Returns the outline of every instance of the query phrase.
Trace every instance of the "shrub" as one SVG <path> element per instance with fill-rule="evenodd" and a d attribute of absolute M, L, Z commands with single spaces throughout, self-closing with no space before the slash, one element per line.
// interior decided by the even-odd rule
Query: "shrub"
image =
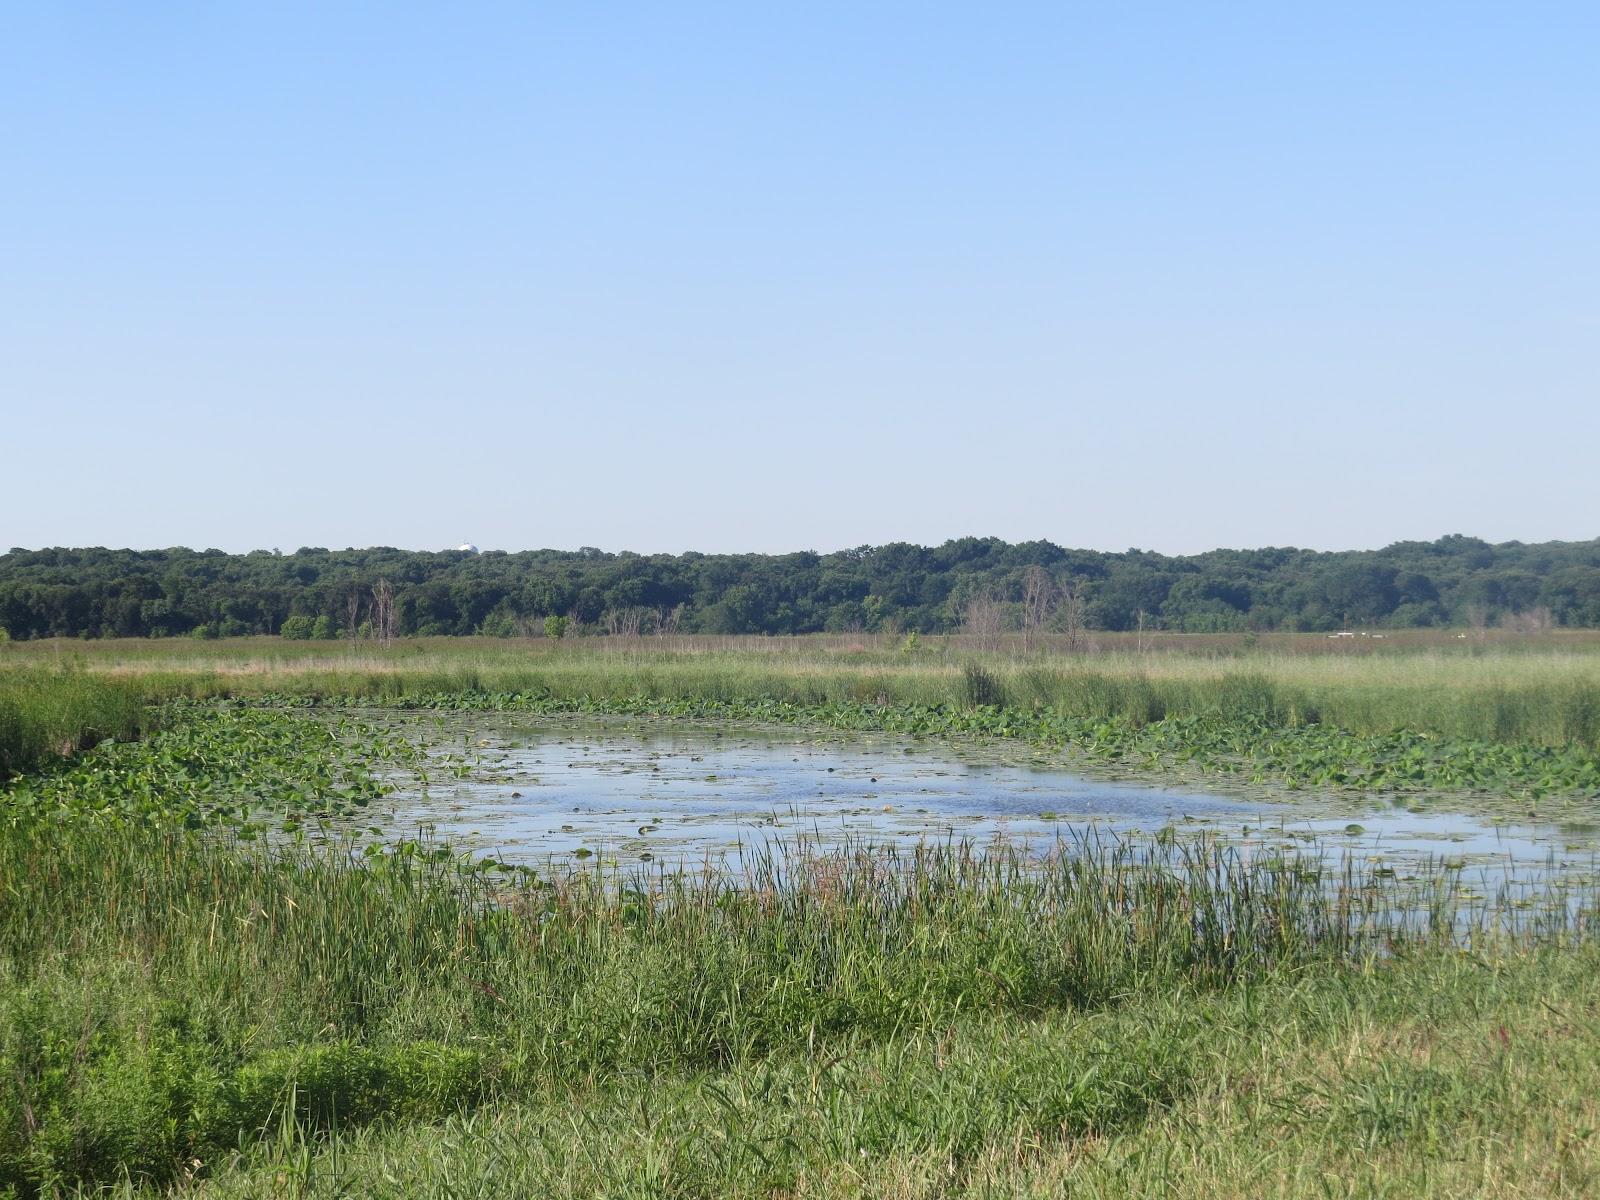
<path fill-rule="evenodd" d="M 986 706 L 999 708 L 1005 705 L 1005 693 L 1003 683 L 997 675 L 975 664 L 968 664 L 963 671 L 963 692 L 966 705 L 970 708 Z"/>
<path fill-rule="evenodd" d="M 517 636 L 519 631 L 516 616 L 511 612 L 504 609 L 497 609 L 486 616 L 478 629 L 479 635 L 502 638 L 511 638 Z"/>
<path fill-rule="evenodd" d="M 294 615 L 286 618 L 280 628 L 280 637 L 291 640 L 310 640 L 314 634 L 315 623 L 311 617 L 300 615 Z"/>

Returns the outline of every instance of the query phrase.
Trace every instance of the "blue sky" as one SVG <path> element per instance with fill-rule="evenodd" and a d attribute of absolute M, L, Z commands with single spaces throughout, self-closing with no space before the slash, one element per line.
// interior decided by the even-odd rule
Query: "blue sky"
<path fill-rule="evenodd" d="M 1365 547 L 1456 531 L 1520 541 L 1600 536 L 1600 5 L 277 4 L 7 5 L 0 9 L 0 545 L 446 546 L 769 551 L 980 535 L 1185 553 L 1221 545 Z"/>

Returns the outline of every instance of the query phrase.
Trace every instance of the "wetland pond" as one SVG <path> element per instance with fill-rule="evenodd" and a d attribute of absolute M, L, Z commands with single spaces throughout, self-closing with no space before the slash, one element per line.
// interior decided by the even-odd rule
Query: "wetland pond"
<path fill-rule="evenodd" d="M 668 722 L 431 715 L 397 719 L 437 757 L 466 764 L 425 786 L 405 781 L 373 811 L 387 837 L 425 834 L 464 850 L 522 864 L 583 863 L 730 864 L 753 851 L 802 842 L 814 848 L 1002 839 L 1043 851 L 1064 837 L 1212 834 L 1236 843 L 1244 853 L 1313 853 L 1404 876 L 1431 866 L 1459 867 L 1491 887 L 1511 877 L 1526 884 L 1557 874 L 1593 879 L 1595 826 L 1580 822 L 1523 822 L 1430 807 L 1429 799 L 1265 792 L 1219 779 L 1165 781 L 1115 775 L 1038 747 L 1014 743 L 961 743 L 887 735 L 851 735 Z"/>

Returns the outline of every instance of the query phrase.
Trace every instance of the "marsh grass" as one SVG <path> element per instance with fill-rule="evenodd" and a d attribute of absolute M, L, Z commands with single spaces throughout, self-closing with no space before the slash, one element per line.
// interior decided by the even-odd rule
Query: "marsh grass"
<path fill-rule="evenodd" d="M 1114 640 L 1097 653 L 979 651 L 953 639 L 924 639 L 911 654 L 884 638 L 859 642 L 830 638 L 669 639 L 627 638 L 562 640 L 426 639 L 399 643 L 390 652 L 261 639 L 189 644 L 169 640 L 15 644 L 0 663 L 0 680 L 18 665 L 74 664 L 90 676 L 124 679 L 151 696 L 248 696 L 272 693 L 381 699 L 444 692 L 540 693 L 564 698 L 769 699 L 802 705 L 855 701 L 956 707 L 972 701 L 967 668 L 983 671 L 997 690 L 986 693 L 1016 707 L 1047 706 L 1067 716 L 1122 718 L 1137 723 L 1197 715 L 1260 714 L 1287 726 L 1321 723 L 1364 735 L 1400 730 L 1493 742 L 1600 747 L 1600 641 L 1589 637 L 1505 639 L 1484 644 L 1438 639 L 1351 652 L 1315 636 L 1280 635 L 1259 639 L 1169 635 L 1168 649 L 1138 655 Z"/>
<path fill-rule="evenodd" d="M 1593 1135 L 1600 1106 L 1600 1040 L 1593 1031 L 1593 954 L 1515 955 L 1483 962 L 1430 955 L 1374 971 L 1280 975 L 1248 988 L 1203 996 L 1142 994 L 1116 1009 L 1053 1020 L 966 1016 L 933 1035 L 913 1031 L 816 1062 L 767 1063 L 753 1070 L 618 1079 L 611 1087 L 479 1107 L 428 1125 L 371 1126 L 324 1136 L 305 1123 L 284 1130 L 265 1153 L 224 1166 L 204 1190 L 208 1196 L 541 1196 L 878 1198 L 1192 1197 L 1219 1200 L 1271 1197 L 1588 1197 L 1600 1183 L 1600 1154 Z M 1125 1108 L 1095 1107 L 1122 1084 Z"/>
<path fill-rule="evenodd" d="M 153 722 L 147 704 L 148 689 L 141 681 L 113 678 L 84 671 L 0 665 L 0 779 L 78 752 L 108 738 L 135 738 Z"/>
<path fill-rule="evenodd" d="M 1413 885 L 1286 860 L 1249 862 L 1218 842 L 1078 840 L 1041 859 L 1003 845 L 927 847 L 907 855 L 861 847 L 818 856 L 795 850 L 756 857 L 740 873 L 578 872 L 542 877 L 487 868 L 416 843 L 373 859 L 313 847 L 241 848 L 188 834 L 41 821 L 17 826 L 0 843 L 0 1058 L 0 1183 L 27 1193 L 89 1180 L 179 1184 L 187 1171 L 280 1172 L 284 1154 L 320 1180 L 342 1138 L 356 1161 L 410 1144 L 406 1129 L 439 1121 L 471 1140 L 525 1139 L 514 1169 L 545 1188 L 582 1177 L 598 1192 L 645 1195 L 831 1194 L 863 1185 L 833 1174 L 908 1159 L 963 1176 L 1009 1145 L 1046 1157 L 1075 1141 L 1130 1135 L 1216 1084 L 1218 1063 L 1290 1013 L 1310 1031 L 1338 1023 L 1314 1010 L 1372 982 L 1493 979 L 1497 962 L 1593 960 L 1592 898 L 1569 897 L 1539 918 L 1462 926 L 1448 875 Z M 1473 1114 L 1422 1096 L 1422 1117 L 1394 1115 L 1381 1082 L 1356 1073 L 1338 1119 L 1389 1147 L 1415 1118 L 1442 1129 Z M 1416 1003 L 1455 1011 L 1473 1001 L 1416 991 Z M 432 1170 L 432 1151 L 397 1169 L 399 1179 Z M 604 1151 L 613 1135 L 635 1148 L 626 1160 Z"/>
<path fill-rule="evenodd" d="M 188 820 L 239 793 L 310 815 L 362 793 L 345 769 L 346 740 L 301 737 L 294 712 L 166 707 L 189 715 L 140 747 L 105 747 L 10 787 L 50 802 L 17 807 L 0 836 L 0 1194 L 734 1197 L 1592 1195 L 1600 1188 L 1600 996 L 1594 895 L 1559 891 L 1538 905 L 1470 897 L 1447 867 L 1412 881 L 1303 859 L 1248 859 L 1218 842 L 1073 840 L 1042 860 L 1005 845 L 754 855 L 740 873 L 603 870 L 533 875 L 412 841 L 359 857 L 333 845 L 236 843 L 227 826 Z M 1516 740 L 1568 756 L 1593 747 L 1598 658 L 1565 649 L 1426 647 L 1348 657 L 1257 648 L 1238 654 L 977 656 L 961 645 L 923 653 L 823 644 L 605 648 L 431 643 L 333 656 L 251 642 L 204 647 L 93 644 L 82 653 L 12 646 L 0 671 L 0 738 L 13 770 L 148 728 L 152 703 L 231 696 L 281 702 L 613 704 L 617 708 L 789 705 L 879 724 L 898 707 L 911 719 L 1020 730 L 1043 711 L 1193 748 L 1196 731 L 1253 745 L 1320 728 L 1478 739 L 1496 762 Z M 1003 688 L 1004 710 L 967 692 L 970 663 Z"/>

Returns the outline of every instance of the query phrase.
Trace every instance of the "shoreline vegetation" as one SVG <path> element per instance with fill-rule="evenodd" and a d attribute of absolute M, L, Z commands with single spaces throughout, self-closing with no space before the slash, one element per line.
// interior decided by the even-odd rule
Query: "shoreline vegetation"
<path fill-rule="evenodd" d="M 0 774 L 30 769 L 104 740 L 133 738 L 159 720 L 160 705 L 180 700 L 493 709 L 750 720 L 841 729 L 1018 738 L 1154 770 L 1173 765 L 1291 786 L 1397 791 L 1487 792 L 1522 799 L 1600 793 L 1600 639 L 1530 647 L 1523 641 L 1467 647 L 1438 643 L 1349 654 L 1327 651 L 1303 636 L 1284 648 L 1206 638 L 1145 652 L 975 651 L 952 638 L 839 645 L 827 639 L 742 639 L 657 645 L 636 638 L 570 642 L 431 639 L 325 650 L 263 638 L 190 646 L 141 640 L 13 645 L 0 652 Z"/>
<path fill-rule="evenodd" d="M 1049 1194 L 1046 1179 L 1073 1180 L 1097 1195 L 1137 1195 L 1163 1181 L 1259 1196 L 1259 1149 L 1287 1137 L 1299 1159 L 1275 1154 L 1283 1182 L 1312 1167 L 1304 1195 L 1339 1173 L 1355 1196 L 1379 1169 L 1448 1188 L 1506 1178 L 1538 1195 L 1580 1194 L 1600 1176 L 1586 1121 L 1597 1072 L 1592 904 L 1460 941 L 1440 899 L 1408 920 L 1380 879 L 1331 880 L 1306 863 L 1242 863 L 1217 844 L 1087 843 L 1051 861 L 954 846 L 893 862 L 868 851 L 756 862 L 739 879 L 632 872 L 505 878 L 466 867 L 440 846 L 355 862 L 333 850 L 228 846 L 177 832 L 42 822 L 15 827 L 0 849 L 13 900 L 0 915 L 0 1037 L 10 1069 L 0 1081 L 0 1188 L 54 1195 L 83 1184 L 213 1195 L 447 1194 L 465 1178 L 480 1195 L 513 1185 L 564 1195 L 706 1196 L 847 1195 Z"/>
<path fill-rule="evenodd" d="M 1246 859 L 1207 837 L 1078 840 L 1043 858 L 1002 846 L 774 852 L 731 875 L 613 868 L 537 872 L 410 840 L 361 850 L 255 835 L 362 809 L 393 771 L 450 769 L 349 706 L 667 715 L 964 736 L 1049 739 L 1125 756 L 1304 776 L 1307 788 L 1408 788 L 1425 800 L 1456 776 L 1489 793 L 1594 797 L 1600 653 L 1588 644 L 1387 647 L 1354 655 L 1251 645 L 1069 655 L 876 640 L 858 650 L 789 638 L 762 645 L 426 642 L 336 650 L 255 638 L 241 642 L 14 644 L 0 651 L 0 740 L 12 778 L 0 786 L 0 1196 L 321 1196 L 924 1197 L 1587 1196 L 1600 1189 L 1600 926 L 1592 885 L 1526 908 L 1485 899 L 1463 926 L 1461 872 L 1442 867 L 1413 880 L 1306 857 Z"/>

